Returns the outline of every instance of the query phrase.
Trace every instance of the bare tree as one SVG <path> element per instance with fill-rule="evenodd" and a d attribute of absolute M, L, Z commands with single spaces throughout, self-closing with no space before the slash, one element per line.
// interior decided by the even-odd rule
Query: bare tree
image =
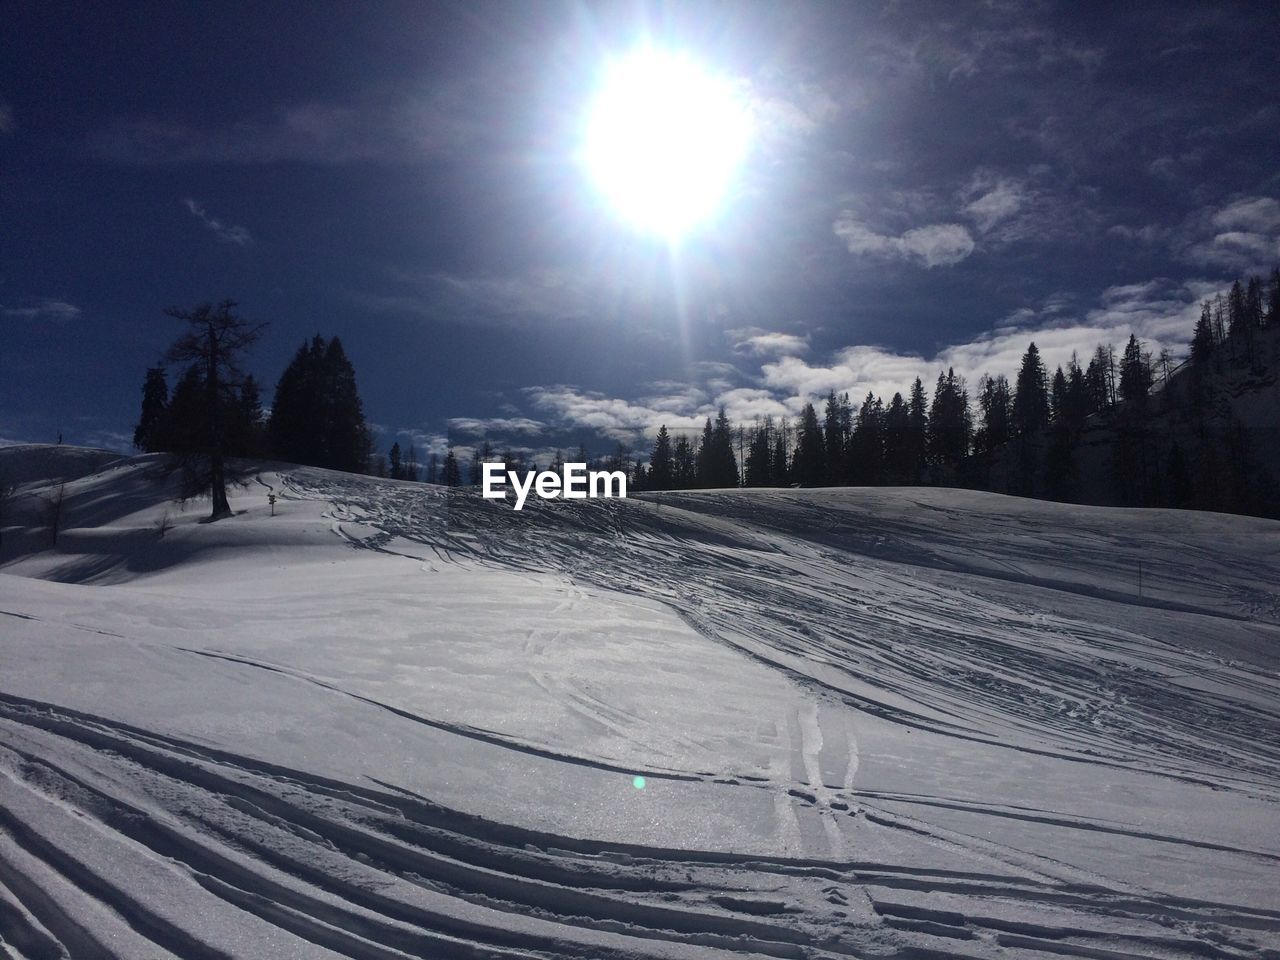
<path fill-rule="evenodd" d="M 225 449 L 226 445 L 225 411 L 235 399 L 234 391 L 244 379 L 240 364 L 243 354 L 260 336 L 266 324 L 251 324 L 236 314 L 236 301 L 225 300 L 216 305 L 203 304 L 189 311 L 173 307 L 165 311 L 166 315 L 185 322 L 190 327 L 167 351 L 166 360 L 173 363 L 192 364 L 199 368 L 203 384 L 203 422 L 197 448 L 184 457 L 184 496 L 194 496 L 209 490 L 212 502 L 211 521 L 231 515 L 226 489 Z"/>

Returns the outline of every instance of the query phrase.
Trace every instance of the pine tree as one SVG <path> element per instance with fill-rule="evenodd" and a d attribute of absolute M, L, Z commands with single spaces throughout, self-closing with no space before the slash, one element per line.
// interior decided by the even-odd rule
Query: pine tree
<path fill-rule="evenodd" d="M 830 391 L 826 401 L 823 420 L 824 458 L 826 469 L 825 484 L 836 485 L 847 482 L 849 477 L 845 470 L 849 434 L 848 423 L 851 418 L 842 410 L 840 401 L 834 391 Z M 847 411 L 848 404 L 846 398 L 845 405 Z"/>
<path fill-rule="evenodd" d="M 696 469 L 696 457 L 691 443 L 688 436 L 681 433 L 676 439 L 673 451 L 673 489 L 692 489 L 697 483 Z"/>
<path fill-rule="evenodd" d="M 1049 428 L 1048 446 L 1045 456 L 1045 486 L 1047 494 L 1051 499 L 1064 502 L 1072 499 L 1076 492 L 1078 484 L 1073 440 L 1071 433 L 1064 419 L 1058 419 Z"/>
<path fill-rule="evenodd" d="M 1206 366 L 1214 351 L 1215 343 L 1213 328 L 1211 303 L 1207 299 L 1202 305 L 1201 315 L 1195 327 L 1190 348 L 1190 355 L 1192 363 L 1196 366 L 1202 368 Z"/>
<path fill-rule="evenodd" d="M 727 417 L 725 407 L 719 409 L 712 433 L 713 450 L 712 461 L 712 483 L 715 488 L 736 488 L 739 484 L 739 476 L 736 457 L 733 448 L 733 431 Z"/>
<path fill-rule="evenodd" d="M 696 455 L 697 487 L 703 489 L 713 487 L 714 428 L 710 417 L 706 419 Z"/>
<path fill-rule="evenodd" d="M 402 455 L 400 446 L 398 441 L 393 443 L 388 455 L 389 473 L 391 479 L 399 480 L 403 478 L 402 465 Z"/>
<path fill-rule="evenodd" d="M 1052 422 L 1059 423 L 1063 421 L 1065 417 L 1067 404 L 1067 380 L 1063 369 L 1059 364 L 1051 381 L 1050 394 L 1050 417 Z"/>
<path fill-rule="evenodd" d="M 444 462 L 442 482 L 449 487 L 456 487 L 461 485 L 461 473 L 459 463 L 456 454 L 451 446 L 447 451 Z"/>
<path fill-rule="evenodd" d="M 670 490 L 673 486 L 673 454 L 671 441 L 666 425 L 662 424 L 656 436 L 653 451 L 651 455 L 648 482 L 649 489 L 658 490 Z"/>
<path fill-rule="evenodd" d="M 795 480 L 803 486 L 820 486 L 827 482 L 828 472 L 826 462 L 825 439 L 813 403 L 805 403 L 798 428 L 798 437 L 794 463 Z"/>
<path fill-rule="evenodd" d="M 252 375 L 247 375 L 240 384 L 238 395 L 227 413 L 227 448 L 229 456 L 260 458 L 268 455 L 268 447 L 258 382 Z"/>
<path fill-rule="evenodd" d="M 940 372 L 928 418 L 929 436 L 929 454 L 932 462 L 947 470 L 954 471 L 968 453 L 972 425 L 968 396 L 963 377 L 957 375 L 950 367 L 944 375 Z"/>
<path fill-rule="evenodd" d="M 1020 436 L 1029 436 L 1043 429 L 1049 422 L 1049 408 L 1046 371 L 1036 346 L 1032 341 L 1023 357 L 1017 377 L 1012 407 L 1012 418 L 1013 432 Z"/>
<path fill-rule="evenodd" d="M 887 482 L 894 484 L 904 484 L 910 482 L 912 469 L 909 438 L 910 428 L 908 406 L 899 391 L 893 395 L 884 415 L 885 478 Z"/>
<path fill-rule="evenodd" d="M 335 336 L 329 342 L 324 355 L 325 383 L 330 401 L 328 408 L 327 433 L 325 445 L 334 469 L 358 472 L 365 471 L 371 448 L 371 441 L 356 383 L 354 368 L 346 356 L 339 338 Z"/>
<path fill-rule="evenodd" d="M 1112 347 L 1099 344 L 1096 348 L 1085 373 L 1085 381 L 1089 403 L 1089 414 L 1101 413 L 1111 408 L 1113 402 L 1112 375 L 1111 370 L 1114 351 Z"/>
<path fill-rule="evenodd" d="M 1152 378 L 1150 370 L 1136 336 L 1131 334 L 1123 355 L 1120 370 L 1118 434 L 1113 453 L 1113 475 L 1117 494 L 1122 504 L 1144 506 L 1151 504 L 1154 486 L 1151 470 L 1148 401 Z"/>
<path fill-rule="evenodd" d="M 770 475 L 772 483 L 776 485 L 786 485 L 792 482 L 792 470 L 789 457 L 788 440 L 791 430 L 788 420 L 784 418 L 779 425 L 776 434 L 773 453 L 770 464 Z"/>
<path fill-rule="evenodd" d="M 981 420 L 974 438 L 975 453 L 988 454 L 1005 445 L 1010 439 L 1011 400 L 1009 382 L 1003 374 L 992 377 L 984 375 L 978 382 L 978 403 Z"/>
<path fill-rule="evenodd" d="M 767 415 L 762 421 L 757 419 L 747 453 L 744 468 L 744 485 L 748 487 L 767 487 L 775 484 L 773 469 L 774 446 L 776 433 L 772 416 Z"/>
<path fill-rule="evenodd" d="M 204 403 L 205 389 L 201 368 L 193 363 L 185 369 L 175 385 L 165 414 L 158 428 L 156 440 L 157 450 L 180 455 L 188 456 L 197 454 L 203 444 L 203 438 L 207 432 L 207 411 Z"/>
<path fill-rule="evenodd" d="M 1135 335 L 1131 334 L 1123 356 L 1120 375 L 1120 397 L 1131 417 L 1146 412 L 1148 396 L 1152 385 L 1152 378 L 1150 369 L 1142 353 L 1140 344 Z"/>
<path fill-rule="evenodd" d="M 150 453 L 160 450 L 162 426 L 168 410 L 169 394 L 164 368 L 156 365 L 147 370 L 142 390 L 142 402 L 140 419 L 134 430 L 133 445 L 140 451 Z"/>
<path fill-rule="evenodd" d="M 274 455 L 290 462 L 356 472 L 366 470 L 371 447 L 371 441 L 356 383 L 355 373 L 339 339 L 335 337 L 328 341 L 318 335 L 302 345 L 278 381 L 268 429 Z"/>
<path fill-rule="evenodd" d="M 908 429 L 907 440 L 908 450 L 905 458 L 910 462 L 910 472 L 906 482 L 917 483 L 922 482 L 926 466 L 929 429 L 928 420 L 928 402 L 921 378 L 917 376 L 913 383 L 908 404 Z"/>
<path fill-rule="evenodd" d="M 1066 424 L 1074 439 L 1083 430 L 1089 411 L 1088 394 L 1085 375 L 1078 360 L 1077 354 L 1073 351 L 1068 367 L 1065 418 Z"/>
<path fill-rule="evenodd" d="M 1227 338 L 1231 341 L 1238 341 L 1247 336 L 1249 324 L 1247 318 L 1244 290 L 1238 278 L 1233 283 L 1227 296 L 1226 306 L 1227 320 Z"/>
<path fill-rule="evenodd" d="M 869 391 L 860 407 L 850 444 L 853 464 L 849 482 L 865 485 L 877 485 L 884 482 L 884 449 L 883 422 L 884 414 L 882 401 Z"/>

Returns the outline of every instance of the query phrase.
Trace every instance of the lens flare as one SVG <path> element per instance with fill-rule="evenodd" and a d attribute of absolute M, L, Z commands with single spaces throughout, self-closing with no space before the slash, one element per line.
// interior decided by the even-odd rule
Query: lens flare
<path fill-rule="evenodd" d="M 644 789 L 646 785 L 646 779 L 642 776 L 635 776 L 632 781 L 634 789 Z"/>

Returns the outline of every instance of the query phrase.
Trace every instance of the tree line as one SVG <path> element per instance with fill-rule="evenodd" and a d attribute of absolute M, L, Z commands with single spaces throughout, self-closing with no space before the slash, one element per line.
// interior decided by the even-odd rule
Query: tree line
<path fill-rule="evenodd" d="M 1280 511 L 1271 476 L 1254 462 L 1246 429 L 1231 413 L 1225 386 L 1234 370 L 1260 375 L 1268 363 L 1280 364 L 1280 350 L 1263 348 L 1280 324 L 1280 272 L 1277 267 L 1266 285 L 1256 276 L 1203 303 L 1185 370 L 1177 371 L 1167 350 L 1154 358 L 1133 335 L 1119 355 L 1113 345 L 1098 345 L 1084 365 L 1076 355 L 1050 375 L 1034 342 L 1029 343 L 1013 383 L 1002 375 L 980 377 L 973 390 L 952 367 L 939 372 L 931 397 L 920 378 L 885 402 L 870 391 L 860 402 L 831 391 L 820 406 L 806 402 L 795 420 L 768 416 L 734 426 L 722 407 L 695 436 L 660 426 L 647 462 L 640 462 L 623 442 L 608 457 L 591 457 L 581 445 L 573 462 L 628 473 L 632 489 L 654 491 L 735 487 L 948 484 L 1073 502 L 1085 495 L 1082 469 L 1095 447 L 1104 451 L 1108 500 L 1124 505 L 1185 507 L 1268 514 Z M 483 463 L 496 462 L 519 474 L 539 468 L 523 451 L 495 451 L 487 441 L 465 461 L 452 446 L 419 464 L 414 444 L 393 443 L 387 455 L 374 455 L 353 368 L 338 337 L 315 336 L 302 344 L 278 380 L 269 414 L 264 414 L 258 381 L 241 371 L 242 357 L 264 329 L 239 317 L 234 301 L 165 312 L 188 326 L 160 363 L 146 371 L 134 444 L 142 451 L 170 453 L 183 470 L 185 496 L 213 490 L 214 517 L 229 515 L 225 493 L 226 461 L 231 458 L 275 458 L 295 463 L 451 486 L 479 485 Z M 567 458 L 559 450 L 550 468 L 558 471 Z"/>
<path fill-rule="evenodd" d="M 1167 350 L 1154 357 L 1133 334 L 1119 356 L 1113 345 L 1099 345 L 1083 365 L 1077 356 L 1050 374 L 1034 341 L 1025 350 L 1013 384 L 1003 375 L 980 377 L 973 390 L 951 367 L 939 373 L 931 398 L 918 377 L 904 395 L 896 392 L 887 403 L 870 391 L 859 403 L 831 391 L 820 407 L 807 402 L 794 422 L 767 416 L 731 429 L 723 409 L 704 429 L 699 443 L 660 427 L 647 464 L 634 467 L 634 489 L 667 490 L 739 486 L 954 485 L 1072 502 L 1083 494 L 1082 454 L 1085 443 L 1102 449 L 1102 481 L 1110 501 L 1124 505 L 1185 507 L 1268 514 L 1280 507 L 1271 476 L 1255 464 L 1243 426 L 1230 411 L 1221 387 L 1232 370 L 1259 373 L 1270 356 L 1260 345 L 1280 318 L 1280 268 L 1276 268 L 1265 287 L 1261 277 L 1235 282 L 1227 293 L 1205 302 L 1190 345 L 1189 368 L 1174 376 L 1176 365 Z"/>

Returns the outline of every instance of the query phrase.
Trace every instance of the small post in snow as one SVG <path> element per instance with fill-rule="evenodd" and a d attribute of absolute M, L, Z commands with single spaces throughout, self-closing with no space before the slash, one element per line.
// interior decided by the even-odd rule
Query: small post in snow
<path fill-rule="evenodd" d="M 277 500 L 276 496 L 273 492 L 268 494 L 268 498 L 271 510 L 271 516 L 274 517 L 274 508 Z"/>

